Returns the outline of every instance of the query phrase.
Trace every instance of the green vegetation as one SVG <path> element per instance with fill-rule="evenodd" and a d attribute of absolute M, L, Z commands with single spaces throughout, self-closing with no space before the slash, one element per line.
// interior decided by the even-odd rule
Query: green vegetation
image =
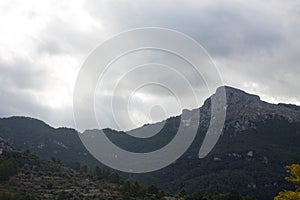
<path fill-rule="evenodd" d="M 17 170 L 17 166 L 14 160 L 6 160 L 1 157 L 0 158 L 0 180 L 1 182 L 9 180 L 9 179 L 11 176 L 16 174 Z"/>
<path fill-rule="evenodd" d="M 28 151 L 22 152 L 6 148 L 0 156 L 0 172 L 1 176 L 0 189 L 0 200 L 25 200 L 48 199 L 56 199 L 60 200 L 71 199 L 136 199 L 170 199 L 174 200 L 179 199 L 196 200 L 200 199 L 215 200 L 247 200 L 250 198 L 244 198 L 235 190 L 227 194 L 222 194 L 196 193 L 189 195 L 184 188 L 175 196 L 168 194 L 154 185 L 146 187 L 137 181 L 132 182 L 123 178 L 116 173 L 98 166 L 91 170 L 86 166 L 79 163 L 69 163 L 68 166 L 64 165 L 58 160 L 53 158 L 50 160 L 44 160 L 33 154 Z M 6 145 L 2 140 L 1 147 Z"/>
<path fill-rule="evenodd" d="M 200 130 L 193 144 L 183 156 L 174 163 L 164 169 L 148 174 L 135 175 L 134 178 L 145 184 L 154 184 L 167 191 L 178 192 L 184 187 L 189 195 L 197 191 L 225 193 L 235 188 L 243 195 L 248 195 L 256 197 L 258 199 L 271 199 L 283 188 L 292 189 L 293 185 L 284 181 L 285 171 L 281 165 L 288 165 L 300 160 L 300 139 L 299 135 L 300 131 L 300 123 L 291 123 L 283 119 L 274 119 L 265 121 L 252 123 L 255 129 L 247 129 L 236 132 L 234 128 L 235 124 L 226 126 L 224 133 L 211 153 L 205 159 L 199 159 L 197 155 L 202 142 L 205 129 Z"/>
<path fill-rule="evenodd" d="M 286 167 L 287 172 L 291 175 L 287 177 L 286 176 L 286 180 L 294 184 L 295 186 L 295 191 L 287 190 L 280 192 L 279 193 L 274 199 L 275 200 L 299 200 L 300 198 L 300 165 L 298 164 L 293 164 L 291 165 Z"/>
<path fill-rule="evenodd" d="M 222 194 L 218 194 L 216 193 L 212 194 L 204 192 L 200 193 L 195 193 L 191 195 L 185 195 L 185 199 L 188 200 L 253 200 L 256 198 L 246 196 L 246 197 L 241 196 L 241 195 L 237 190 L 233 189 L 230 193 Z"/>
<path fill-rule="evenodd" d="M 68 166 L 64 165 L 58 160 L 54 158 L 50 160 L 44 160 L 33 154 L 28 150 L 24 152 L 12 150 L 3 140 L 0 140 L 0 146 L 3 148 L 0 157 L 0 173 L 1 177 L 0 188 L 0 200 L 8 200 L 12 199 L 17 200 L 46 199 L 160 199 L 165 197 L 165 193 L 154 186 L 146 187 L 138 182 L 131 182 L 124 179 L 116 173 L 96 166 L 94 170 L 89 170 L 88 166 L 77 163 L 69 163 Z"/>

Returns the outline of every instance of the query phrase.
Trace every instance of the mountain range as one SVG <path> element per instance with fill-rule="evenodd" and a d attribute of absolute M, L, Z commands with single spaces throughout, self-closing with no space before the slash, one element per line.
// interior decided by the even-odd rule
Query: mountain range
<path fill-rule="evenodd" d="M 227 103 L 225 124 L 221 135 L 213 150 L 205 157 L 199 160 L 198 153 L 209 126 L 211 118 L 211 104 L 213 96 L 208 98 L 200 108 L 189 110 L 184 110 L 182 115 L 171 117 L 159 123 L 149 124 L 126 133 L 110 129 L 102 130 L 113 143 L 126 150 L 134 152 L 146 152 L 158 149 L 169 143 L 176 136 L 182 116 L 192 116 L 197 112 L 201 113 L 199 121 L 185 120 L 186 134 L 188 134 L 189 127 L 199 124 L 196 137 L 192 144 L 180 158 L 167 167 L 154 172 L 142 174 L 133 174 L 119 173 L 123 176 L 134 180 L 138 180 L 147 185 L 154 184 L 167 191 L 174 192 L 184 189 L 189 193 L 202 191 L 226 193 L 235 188 L 245 195 L 251 195 L 259 199 L 270 199 L 283 189 L 288 189 L 293 187 L 284 180 L 285 174 L 284 166 L 293 163 L 300 163 L 300 106 L 288 104 L 273 104 L 262 101 L 259 96 L 247 93 L 241 90 L 227 86 L 223 86 L 216 91 L 216 96 L 219 89 L 225 89 Z M 10 143 L 14 148 L 31 151 L 44 158 L 56 158 L 64 162 L 80 162 L 92 167 L 100 163 L 85 149 L 76 130 L 68 128 L 54 128 L 39 120 L 26 117 L 0 118 L 0 136 Z M 151 137 L 145 138 L 137 138 L 129 135 L 147 135 L 163 125 L 159 133 Z M 82 134 L 87 134 L 92 131 L 98 130 L 87 130 Z"/>

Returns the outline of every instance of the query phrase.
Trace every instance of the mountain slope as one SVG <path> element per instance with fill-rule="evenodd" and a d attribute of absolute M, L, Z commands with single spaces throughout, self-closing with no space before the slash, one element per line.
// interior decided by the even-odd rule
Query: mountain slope
<path fill-rule="evenodd" d="M 34 200 L 39 199 L 59 199 L 63 200 L 68 199 L 133 199 L 137 200 L 142 199 L 160 199 L 162 198 L 175 200 L 183 198 L 167 195 L 161 190 L 154 186 L 147 188 L 137 182 L 132 183 L 121 178 L 118 174 L 96 167 L 94 171 L 87 170 L 84 166 L 70 167 L 62 164 L 54 159 L 52 160 L 45 160 L 27 151 L 23 152 L 14 149 L 4 140 L 0 138 L 0 199 L 4 200 L 9 199 L 21 200 L 30 199 Z"/>
<path fill-rule="evenodd" d="M 68 128 L 60 128 L 56 129 L 51 127 L 43 122 L 39 120 L 27 117 L 11 117 L 9 118 L 4 118 L 0 119 L 0 137 L 5 138 L 14 148 L 24 150 L 29 150 L 44 158 L 48 159 L 54 157 L 64 161 L 80 162 L 89 165 L 94 165 L 98 163 L 88 152 L 81 143 L 80 139 L 76 130 Z"/>
<path fill-rule="evenodd" d="M 194 112 L 200 112 L 200 125 L 197 136 L 193 143 L 186 153 L 174 163 L 164 169 L 151 173 L 137 175 L 133 176 L 144 183 L 149 184 L 153 183 L 169 191 L 178 191 L 184 187 L 189 192 L 201 191 L 203 190 L 213 192 L 215 191 L 222 192 L 230 191 L 233 187 L 245 194 L 250 194 L 259 199 L 269 199 L 273 197 L 283 188 L 288 188 L 293 187 L 284 181 L 285 173 L 284 166 L 288 164 L 300 162 L 300 110 L 298 106 L 283 104 L 271 104 L 261 101 L 259 97 L 231 87 L 225 87 L 227 98 L 227 112 L 225 126 L 222 134 L 217 144 L 209 155 L 203 159 L 198 159 L 198 153 L 209 125 L 210 117 L 210 98 L 206 100 L 204 104 L 201 108 L 190 111 L 184 111 L 192 116 Z M 106 133 L 115 144 L 127 150 L 138 152 L 144 152 L 157 149 L 166 144 L 173 138 L 177 131 L 180 122 L 181 116 L 166 119 L 164 128 L 157 135 L 147 139 L 142 139 L 132 138 L 122 133 L 112 133 L 109 131 Z M 154 125 L 149 125 L 134 130 L 136 135 L 141 132 Z M 191 121 L 188 125 L 192 127 L 195 122 Z"/>
<path fill-rule="evenodd" d="M 247 197 L 243 197 L 234 189 L 230 193 L 222 194 L 197 193 L 193 195 L 187 195 L 184 190 L 177 195 L 171 195 L 166 193 L 153 185 L 146 187 L 136 181 L 132 182 L 123 179 L 117 174 L 101 168 L 97 167 L 92 172 L 83 166 L 78 166 L 74 167 L 66 166 L 55 160 L 44 160 L 33 154 L 28 151 L 22 152 L 14 149 L 4 140 L 0 137 L 0 200 L 26 200 L 49 199 L 65 200 L 66 199 L 121 199 L 145 200 L 160 199 L 172 200 L 197 199 L 203 198 L 210 200 L 222 199 L 226 200 L 230 197 L 234 196 L 242 200 L 252 200 L 252 198 Z"/>
<path fill-rule="evenodd" d="M 293 163 L 300 163 L 300 107 L 286 104 L 271 104 L 261 101 L 259 97 L 231 87 L 226 86 L 227 106 L 226 120 L 222 135 L 213 150 L 203 159 L 198 159 L 198 154 L 208 127 L 211 116 L 211 97 L 206 100 L 201 108 L 192 110 L 184 110 L 185 115 L 192 117 L 196 111 L 200 113 L 200 124 L 196 138 L 186 153 L 174 163 L 167 167 L 158 171 L 146 174 L 134 175 L 133 178 L 141 181 L 146 184 L 156 184 L 166 190 L 174 192 L 184 188 L 189 192 L 201 191 L 220 192 L 226 193 L 234 187 L 244 194 L 250 194 L 260 199 L 270 199 L 283 188 L 293 187 L 284 181 L 285 172 L 283 166 Z M 75 130 L 69 129 L 53 129 L 42 122 L 27 118 L 14 117 L 6 119 L 0 119 L 0 137 L 6 138 L 16 147 L 22 149 L 28 148 L 42 156 L 48 157 L 57 157 L 63 160 L 72 161 L 83 161 L 87 163 L 97 163 L 84 148 Z M 130 131 L 128 136 L 125 132 L 119 132 L 109 129 L 103 130 L 113 143 L 124 149 L 134 152 L 147 152 L 161 148 L 173 139 L 178 129 L 182 116 L 176 116 L 156 124 L 152 124 Z M 159 133 L 151 137 L 140 139 L 129 135 L 149 135 L 160 126 L 164 124 Z M 194 126 L 197 121 L 185 121 L 185 126 Z"/>
<path fill-rule="evenodd" d="M 89 175 L 85 172 L 73 169 L 63 165 L 57 161 L 43 160 L 27 151 L 25 152 L 18 151 L 9 146 L 7 142 L 0 138 L 1 155 L 0 153 L 0 199 L 81 199 L 85 198 L 94 199 L 102 199 L 113 198 L 122 196 L 121 189 L 121 183 L 120 178 L 118 181 L 112 182 L 107 179 L 97 180 L 93 179 L 91 175 Z"/>
<path fill-rule="evenodd" d="M 227 104 L 227 109 L 226 122 L 221 137 L 211 153 L 203 159 L 198 159 L 198 152 L 203 140 L 210 118 L 205 118 L 200 123 L 200 127 L 198 131 L 198 135 L 189 149 L 182 157 L 173 164 L 168 167 L 154 173 L 135 176 L 138 180 L 142 180 L 145 183 L 155 183 L 167 190 L 173 191 L 180 190 L 183 186 L 190 192 L 205 190 L 212 192 L 216 191 L 223 192 L 235 188 L 245 194 L 250 194 L 259 199 L 271 199 L 282 188 L 288 188 L 293 187 L 284 181 L 285 173 L 284 166 L 288 164 L 300 162 L 300 116 L 299 107 L 283 104 L 276 105 L 267 103 L 260 100 L 258 96 L 248 94 L 240 90 L 226 86 Z M 200 115 L 208 116 L 210 105 L 210 99 L 208 99 L 200 109 Z"/>

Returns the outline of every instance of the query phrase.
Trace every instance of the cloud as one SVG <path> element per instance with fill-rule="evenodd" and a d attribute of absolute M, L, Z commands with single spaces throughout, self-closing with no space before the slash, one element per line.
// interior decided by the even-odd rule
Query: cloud
<path fill-rule="evenodd" d="M 263 48 L 271 48 L 284 41 L 281 24 L 281 19 L 277 16 L 265 9 L 261 9 L 259 5 L 266 5 L 257 1 L 251 5 L 241 1 L 217 1 L 213 2 L 209 1 L 187 1 L 184 3 L 177 1 L 151 1 L 151 4 L 147 1 L 132 2 L 124 1 L 109 3 L 101 1 L 91 1 L 88 7 L 92 15 L 103 20 L 104 25 L 118 31 L 131 28 L 154 26 L 169 28 L 177 30 L 187 34 L 195 39 L 207 49 L 214 56 L 227 56 L 234 53 L 246 53 Z"/>
<path fill-rule="evenodd" d="M 299 93 L 300 81 L 298 77 L 300 73 L 299 63 L 300 5 L 297 1 L 275 1 L 271 0 L 246 2 L 234 0 L 202 1 L 189 0 L 184 2 L 177 0 L 155 1 L 111 1 L 107 0 L 75 1 L 61 1 L 54 3 L 47 1 L 40 2 L 32 0 L 24 2 L 20 1 L 1 1 L 0 6 L 0 27 L 6 27 L 0 30 L 0 116 L 21 115 L 28 115 L 37 117 L 55 126 L 74 125 L 72 114 L 73 91 L 76 78 L 82 64 L 92 50 L 114 34 L 134 28 L 154 26 L 168 28 L 180 31 L 190 36 L 202 45 L 212 57 L 221 72 L 224 84 L 231 85 L 260 95 L 264 100 L 272 102 L 287 102 L 300 104 L 300 98 Z M 190 108 L 195 107 L 190 101 L 192 96 L 183 81 L 178 81 L 180 77 L 175 74 L 157 73 L 149 71 L 147 73 L 129 74 L 119 81 L 120 76 L 132 67 L 145 63 L 156 62 L 166 64 L 180 70 L 181 75 L 185 75 L 196 90 L 200 100 L 198 107 L 209 94 L 201 77 L 194 76 L 193 70 L 186 64 L 173 56 L 159 52 L 151 52 L 143 51 L 119 60 L 111 69 L 110 76 L 105 79 L 105 87 L 96 92 L 98 113 L 102 113 L 104 126 L 116 128 L 109 106 L 111 97 L 115 98 L 115 111 L 123 129 L 129 129 L 151 120 L 158 121 L 167 116 L 179 114 L 178 106 L 174 98 L 169 92 L 160 88 L 145 88 L 138 91 L 128 106 L 128 96 L 136 85 L 150 78 L 158 82 L 163 81 L 168 87 L 172 86 L 183 102 L 182 108 Z M 151 114 L 151 108 L 158 104 L 165 108 L 166 114 Z M 117 94 L 111 95 L 112 88 L 116 81 L 120 83 Z"/>
<path fill-rule="evenodd" d="M 46 76 L 45 71 L 44 71 L 40 69 L 39 68 L 35 69 L 30 61 L 23 58 L 18 57 L 11 62 L 8 62 L 4 60 L 0 60 L 0 68 L 1 72 L 0 77 L 0 85 L 5 86 L 10 89 L 12 88 L 26 90 L 38 90 L 43 88 L 43 84 L 44 84 L 42 79 Z"/>

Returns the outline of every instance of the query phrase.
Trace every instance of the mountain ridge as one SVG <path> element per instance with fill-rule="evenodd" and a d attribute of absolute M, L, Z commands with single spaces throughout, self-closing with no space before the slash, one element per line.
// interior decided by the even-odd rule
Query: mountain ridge
<path fill-rule="evenodd" d="M 246 195 L 251 194 L 259 199 L 270 199 L 283 188 L 287 189 L 292 186 L 284 182 L 284 165 L 300 162 L 300 136 L 300 106 L 285 104 L 272 104 L 260 100 L 259 96 L 250 94 L 238 89 L 222 85 L 226 89 L 227 111 L 225 124 L 222 135 L 213 150 L 204 159 L 199 159 L 197 156 L 208 127 L 210 119 L 211 99 L 207 99 L 201 107 L 193 110 L 182 110 L 187 114 L 200 111 L 200 121 L 197 135 L 193 143 L 184 155 L 166 168 L 151 173 L 131 176 L 132 179 L 136 179 L 147 185 L 154 184 L 168 191 L 176 192 L 184 188 L 190 193 L 197 191 L 222 192 L 227 192 L 236 187 L 241 193 Z M 55 157 L 67 162 L 82 162 L 91 166 L 99 163 L 84 147 L 79 138 L 77 130 L 62 128 L 48 128 L 44 125 L 34 126 L 29 125 L 35 120 L 26 120 L 22 122 L 23 118 L 11 118 L 6 120 L 0 119 L 0 137 L 7 139 L 20 149 L 29 149 L 41 156 L 48 158 Z M 189 121 L 185 118 L 181 119 L 181 115 L 169 118 L 158 124 L 164 122 L 164 126 L 157 135 L 140 139 L 133 137 L 128 138 L 126 132 L 116 131 L 108 128 L 104 131 L 111 141 L 121 148 L 134 152 L 146 152 L 155 150 L 167 144 L 175 135 L 181 120 L 187 126 L 193 125 L 194 121 Z M 153 123 L 135 130 L 146 130 L 150 127 L 155 128 Z"/>
<path fill-rule="evenodd" d="M 216 91 L 217 92 L 223 88 L 225 89 L 226 93 L 227 103 L 228 101 L 228 94 L 241 94 L 240 97 L 243 96 L 251 97 L 251 99 L 258 101 L 266 105 L 276 107 L 274 106 L 278 106 L 284 109 L 286 109 L 286 111 L 291 111 L 295 110 L 300 111 L 300 105 L 293 104 L 280 102 L 276 104 L 277 103 L 272 103 L 265 101 L 261 100 L 260 96 L 255 94 L 249 93 L 241 89 L 236 88 L 231 86 L 224 85 L 217 88 Z M 158 122 L 152 123 L 146 123 L 139 127 L 131 129 L 127 131 L 122 130 L 118 130 L 111 128 L 105 128 L 102 130 L 110 130 L 118 132 L 129 132 L 142 128 L 146 126 L 152 125 L 163 122 L 164 121 L 170 118 L 178 117 L 182 115 L 184 111 L 185 112 L 189 112 L 197 110 L 202 108 L 209 101 L 214 94 L 213 94 L 209 97 L 208 97 L 200 107 L 192 109 L 186 109 L 184 108 L 180 114 L 172 116 Z M 0 120 L 8 120 L 12 118 L 16 119 L 33 120 L 39 122 L 52 129 L 70 129 L 77 132 L 76 128 L 68 127 L 64 126 L 54 127 L 49 124 L 38 118 L 23 116 L 19 116 L 15 115 L 17 116 L 0 117 Z M 96 129 L 98 128 L 93 128 L 91 129 L 85 129 L 88 130 Z M 300 117 L 296 119 L 300 121 Z"/>

